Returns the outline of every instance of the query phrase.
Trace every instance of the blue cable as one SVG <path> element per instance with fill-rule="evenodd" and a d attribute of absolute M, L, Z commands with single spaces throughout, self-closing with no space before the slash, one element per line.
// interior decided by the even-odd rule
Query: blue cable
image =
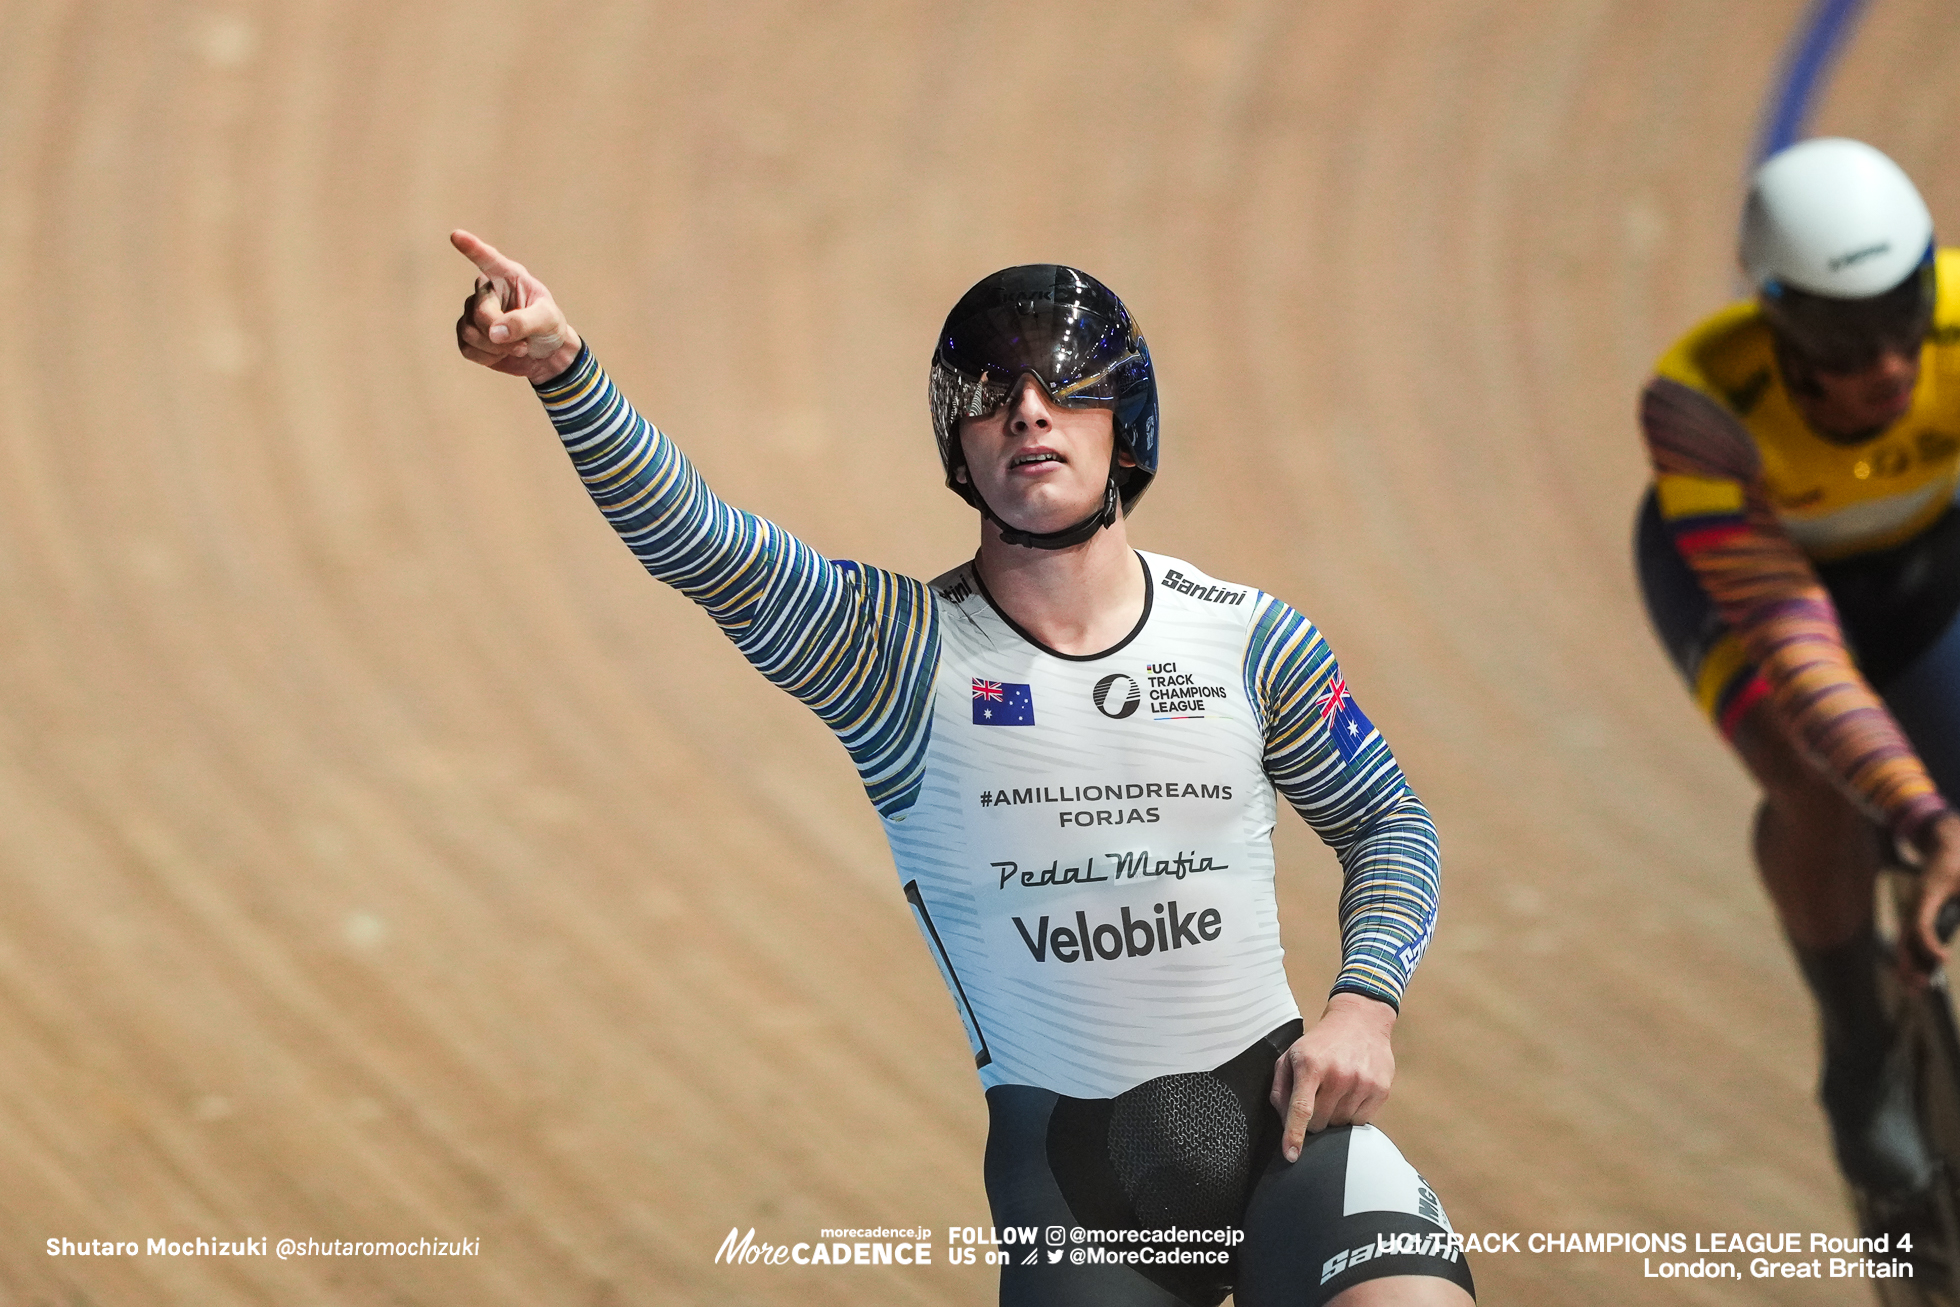
<path fill-rule="evenodd" d="M 1786 47 L 1783 65 L 1760 130 L 1752 167 L 1801 138 L 1813 108 L 1817 93 L 1847 41 L 1864 7 L 1864 0 L 1813 0 L 1809 13 Z"/>

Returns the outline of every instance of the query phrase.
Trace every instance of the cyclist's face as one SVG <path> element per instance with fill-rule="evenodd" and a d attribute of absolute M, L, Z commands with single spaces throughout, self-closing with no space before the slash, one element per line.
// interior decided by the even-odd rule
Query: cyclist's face
<path fill-rule="evenodd" d="M 1052 402 L 1032 375 L 1024 375 L 1005 403 L 982 417 L 960 419 L 959 432 L 967 473 L 986 502 L 1006 521 L 1021 530 L 1040 533 L 1066 529 L 1093 513 L 1103 501 L 1114 440 L 1112 411 L 1106 407 L 1067 407 Z M 1134 465 L 1128 454 L 1118 454 L 1122 465 Z"/>
<path fill-rule="evenodd" d="M 1910 409 L 1920 373 L 1920 350 L 1886 348 L 1873 363 L 1853 372 L 1835 372 L 1813 369 L 1811 376 L 1818 394 L 1805 398 L 1804 406 L 1811 421 L 1829 432 L 1848 434 L 1874 432 L 1898 420 Z"/>

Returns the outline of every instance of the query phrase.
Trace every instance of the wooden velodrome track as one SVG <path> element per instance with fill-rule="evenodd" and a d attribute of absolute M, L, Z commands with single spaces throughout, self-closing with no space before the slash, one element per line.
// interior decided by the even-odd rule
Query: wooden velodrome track
<path fill-rule="evenodd" d="M 946 307 L 977 276 L 1012 261 L 1078 262 L 1120 289 L 1151 334 L 1166 402 L 1167 470 L 1132 524 L 1139 541 L 1292 599 L 1320 622 L 1443 828 L 1447 869 L 1442 930 L 1408 997 L 1388 1126 L 1467 1231 L 1851 1231 L 1812 1104 L 1812 1021 L 1743 852 L 1749 791 L 1647 636 L 1626 554 L 1641 469 L 1632 398 L 1656 352 L 1729 293 L 1738 184 L 1796 0 L 1045 4 L 70 3 L 9 5 L 0 50 L 0 1247 L 0 1304 L 988 1303 L 992 1272 L 946 1265 L 946 1226 L 988 1223 L 978 1170 L 985 1115 L 961 1034 L 844 755 L 814 719 L 751 673 L 704 618 L 642 574 L 592 509 L 525 387 L 460 363 L 448 327 L 471 272 L 443 236 L 468 225 L 539 271 L 637 403 L 678 437 L 726 497 L 778 518 L 827 552 L 933 576 L 972 548 L 972 515 L 938 485 L 922 399 L 929 341 Z M 1960 29 L 1939 0 L 1874 0 L 1816 123 L 1878 142 L 1916 175 L 1941 223 L 1960 226 Z M 1645 1280 L 1638 1256 L 1506 1254 L 1476 1261 L 1486 1303 L 1857 1302 L 1860 1288 Z M 935 1226 L 932 1268 L 734 1270 L 711 1263 L 731 1225 L 780 1243 L 836 1226 Z M 50 1258 L 46 1240 L 477 1238 L 468 1258 Z M 1312 1007 L 1332 974 L 1337 866 L 1290 817 L 1280 846 L 1295 988 Z"/>

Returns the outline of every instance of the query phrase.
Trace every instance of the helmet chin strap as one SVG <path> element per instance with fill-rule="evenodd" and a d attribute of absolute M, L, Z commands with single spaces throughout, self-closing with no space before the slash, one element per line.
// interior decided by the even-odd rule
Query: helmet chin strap
<path fill-rule="evenodd" d="M 1038 533 L 1021 530 L 1004 521 L 981 496 L 977 488 L 969 482 L 966 487 L 969 496 L 985 517 L 999 527 L 1003 542 L 1010 545 L 1043 550 L 1057 550 L 1075 546 L 1091 538 L 1096 532 L 1113 524 L 1121 514 L 1120 494 L 1113 476 L 1107 481 L 1103 502 L 1095 512 L 1074 525 L 1054 532 Z"/>
<path fill-rule="evenodd" d="M 1088 540 L 1099 530 L 1109 527 L 1122 515 L 1122 501 L 1116 478 L 1120 465 L 1117 448 L 1112 447 L 1103 502 L 1095 512 L 1074 525 L 1054 532 L 1042 533 L 1024 531 L 1004 521 L 985 500 L 967 469 L 960 468 L 959 489 L 963 496 L 1000 529 L 1003 542 L 1009 545 L 1044 550 L 1058 550 L 1072 547 Z"/>

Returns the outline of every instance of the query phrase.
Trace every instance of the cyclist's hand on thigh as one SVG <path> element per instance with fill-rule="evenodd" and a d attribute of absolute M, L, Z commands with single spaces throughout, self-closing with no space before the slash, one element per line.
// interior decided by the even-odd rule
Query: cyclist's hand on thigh
<path fill-rule="evenodd" d="M 1922 859 L 1920 904 L 1916 926 L 1920 951 L 1924 957 L 1944 962 L 1950 953 L 1947 942 L 1939 938 L 1935 925 L 1941 906 L 1960 893 L 1960 816 L 1948 813 L 1929 825 L 1917 842 Z"/>
<path fill-rule="evenodd" d="M 1355 994 L 1341 993 L 1331 997 L 1319 1021 L 1290 1046 L 1276 1063 L 1270 1101 L 1284 1119 L 1282 1150 L 1288 1161 L 1297 1160 L 1306 1134 L 1334 1125 L 1366 1124 L 1387 1098 L 1394 1074 L 1394 1060 L 1390 1040 L 1397 1013 L 1390 1005 Z"/>
<path fill-rule="evenodd" d="M 459 229 L 451 233 L 451 244 L 475 264 L 480 274 L 456 324 L 457 345 L 464 357 L 486 367 L 541 383 L 565 371 L 577 358 L 581 342 L 546 287 L 523 267 L 471 233 Z"/>

